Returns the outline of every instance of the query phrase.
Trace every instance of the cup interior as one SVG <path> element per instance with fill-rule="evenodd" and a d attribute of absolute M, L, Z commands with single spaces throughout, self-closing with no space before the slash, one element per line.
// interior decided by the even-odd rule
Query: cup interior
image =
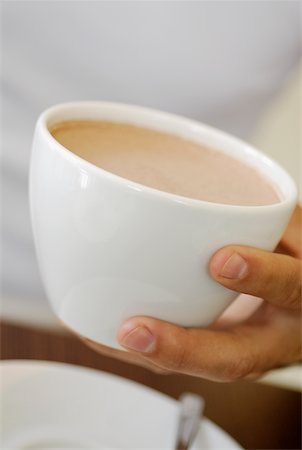
<path fill-rule="evenodd" d="M 261 206 L 247 206 L 251 208 L 273 207 L 281 203 L 295 201 L 297 193 L 295 184 L 292 179 L 282 167 L 262 153 L 243 141 L 219 130 L 187 118 L 164 112 L 132 105 L 107 102 L 74 102 L 55 106 L 44 112 L 40 118 L 44 132 L 48 134 L 48 138 L 55 140 L 48 131 L 50 127 L 59 122 L 69 120 L 106 120 L 114 122 L 122 122 L 139 126 L 175 135 L 206 146 L 211 149 L 221 152 L 232 157 L 245 164 L 258 170 L 273 186 L 279 195 L 280 203 Z M 173 194 L 157 191 L 166 196 L 179 197 Z M 156 191 L 155 189 L 140 185 L 141 189 Z M 194 202 L 206 203 L 200 200 L 189 199 Z M 222 205 L 226 207 L 241 207 L 236 205 Z M 61 144 L 55 141 L 61 149 Z"/>

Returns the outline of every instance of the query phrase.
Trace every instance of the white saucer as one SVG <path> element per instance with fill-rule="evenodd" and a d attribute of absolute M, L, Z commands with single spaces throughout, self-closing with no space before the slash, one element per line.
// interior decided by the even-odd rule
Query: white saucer
<path fill-rule="evenodd" d="M 77 366 L 39 361 L 4 361 L 0 362 L 1 376 L 0 392 L 2 411 L 1 449 L 40 450 L 59 448 L 112 449 L 173 449 L 179 404 L 171 398 L 136 383 L 102 372 Z M 192 449 L 228 449 L 237 450 L 242 449 L 236 442 L 209 420 L 204 419 Z"/>

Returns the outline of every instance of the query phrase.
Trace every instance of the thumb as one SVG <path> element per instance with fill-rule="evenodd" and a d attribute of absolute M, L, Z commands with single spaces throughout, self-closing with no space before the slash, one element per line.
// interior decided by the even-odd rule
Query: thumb
<path fill-rule="evenodd" d="M 299 309 L 301 306 L 301 263 L 299 260 L 289 256 L 268 252 L 250 247 L 236 246 L 230 246 L 221 249 L 215 254 L 210 262 L 209 269 L 213 278 L 221 284 L 230 289 L 240 292 L 260 297 L 277 306 L 293 309 Z"/>
<path fill-rule="evenodd" d="M 185 328 L 146 316 L 144 317 L 132 317 L 121 325 L 117 337 L 120 344 L 128 350 L 138 353 L 145 359 L 157 366 L 166 370 L 195 375 L 218 381 L 228 381 L 241 378 L 253 372 L 255 361 L 254 355 L 256 352 L 252 352 L 247 344 L 247 339 L 243 343 L 239 334 L 221 331 L 217 332 L 209 329 Z"/>

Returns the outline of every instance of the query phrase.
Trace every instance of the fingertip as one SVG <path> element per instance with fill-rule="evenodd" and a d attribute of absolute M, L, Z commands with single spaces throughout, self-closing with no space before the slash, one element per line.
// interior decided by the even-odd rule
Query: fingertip
<path fill-rule="evenodd" d="M 123 322 L 120 326 L 117 333 L 117 338 L 120 343 L 126 335 L 138 326 L 139 326 L 139 322 L 138 322 L 137 318 L 130 318 Z"/>
<path fill-rule="evenodd" d="M 218 250 L 212 257 L 209 263 L 209 270 L 211 275 L 215 278 L 219 278 L 222 270 L 225 264 L 234 252 L 234 249 L 231 247 L 225 247 L 223 248 Z"/>
<path fill-rule="evenodd" d="M 214 255 L 210 263 L 210 271 L 213 277 L 218 281 L 228 280 L 226 282 L 232 281 L 236 281 L 244 279 L 247 275 L 249 271 L 249 266 L 248 262 L 242 254 L 238 250 L 231 247 L 227 247 L 220 250 Z"/>
<path fill-rule="evenodd" d="M 117 339 L 120 345 L 126 348 L 126 349 L 142 353 L 150 353 L 154 350 L 156 341 L 155 336 L 143 320 L 137 317 L 126 320 L 121 326 L 118 331 L 117 335 Z"/>

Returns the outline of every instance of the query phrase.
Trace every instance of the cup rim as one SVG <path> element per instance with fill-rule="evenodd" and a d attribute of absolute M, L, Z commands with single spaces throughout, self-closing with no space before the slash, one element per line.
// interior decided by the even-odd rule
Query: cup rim
<path fill-rule="evenodd" d="M 179 203 L 186 206 L 195 207 L 205 206 L 216 209 L 220 209 L 247 211 L 262 211 L 265 209 L 274 209 L 286 206 L 291 206 L 297 202 L 297 188 L 292 178 L 280 164 L 270 158 L 255 147 L 236 137 L 230 134 L 196 120 L 191 119 L 184 116 L 159 110 L 126 103 L 103 101 L 74 101 L 54 105 L 42 112 L 38 119 L 36 127 L 42 131 L 44 137 L 52 143 L 66 157 L 74 162 L 79 162 L 88 169 L 113 181 L 123 184 L 128 188 L 141 192 L 147 195 L 155 196 L 167 201 Z M 156 189 L 139 183 L 123 177 L 106 170 L 90 162 L 74 153 L 56 140 L 51 134 L 48 127 L 51 119 L 56 123 L 66 120 L 98 120 L 85 117 L 85 113 L 77 115 L 71 114 L 69 118 L 61 120 L 52 118 L 66 110 L 90 109 L 94 109 L 98 108 L 109 109 L 126 110 L 142 114 L 156 116 L 159 121 L 161 120 L 166 123 L 172 120 L 181 122 L 187 129 L 186 135 L 182 135 L 185 139 L 194 140 L 190 135 L 190 129 L 195 131 L 202 130 L 218 136 L 223 139 L 243 148 L 243 151 L 251 156 L 257 161 L 261 160 L 266 167 L 279 172 L 287 186 L 288 191 L 286 195 L 279 193 L 279 202 L 273 204 L 257 205 L 241 205 L 213 202 L 187 197 Z M 280 186 L 283 181 L 278 181 L 274 178 L 277 188 L 281 190 Z M 146 128 L 158 130 L 158 128 L 146 125 L 140 125 Z M 133 120 L 127 120 L 127 123 L 140 126 Z M 219 151 L 228 154 L 223 148 L 219 148 Z M 177 135 L 177 133 L 171 131 L 166 133 Z M 252 166 L 247 161 L 245 165 Z M 160 131 L 165 132 L 164 126 Z M 126 122 L 122 118 L 119 122 Z M 236 156 L 231 155 L 237 160 Z"/>

